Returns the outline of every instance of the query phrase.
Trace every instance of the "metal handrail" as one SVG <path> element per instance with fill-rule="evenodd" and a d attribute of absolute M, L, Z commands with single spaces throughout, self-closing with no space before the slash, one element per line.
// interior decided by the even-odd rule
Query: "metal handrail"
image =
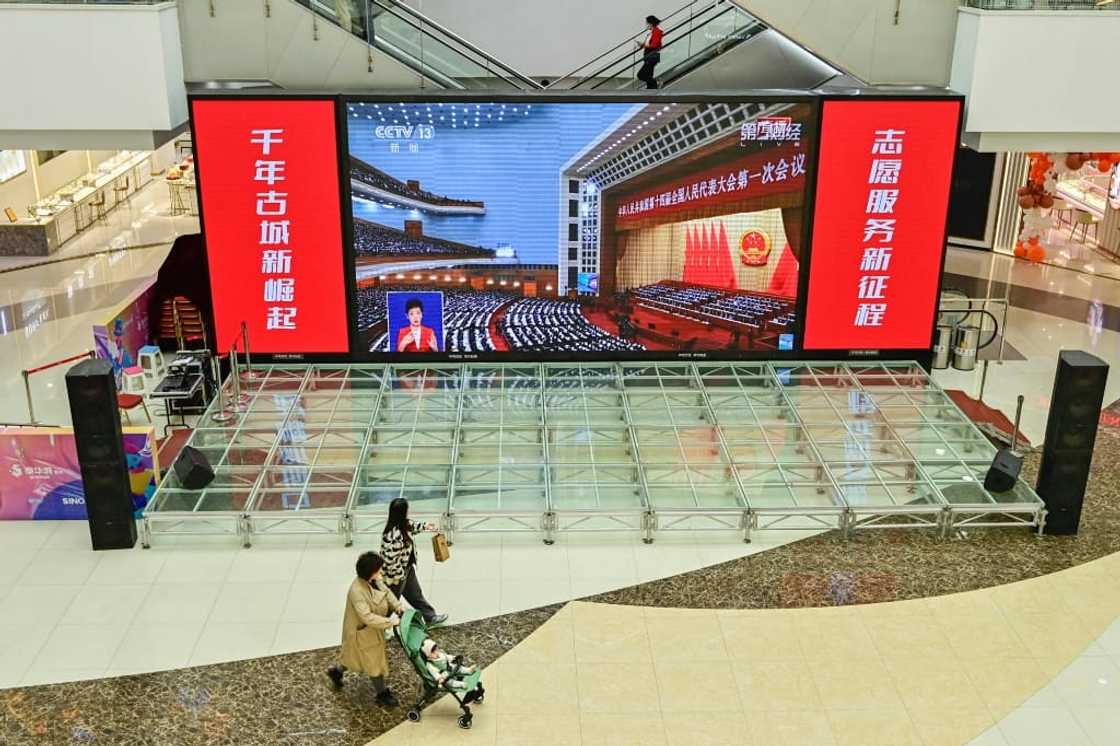
<path fill-rule="evenodd" d="M 715 0 L 708 6 L 695 15 L 666 31 L 661 49 L 663 51 L 676 43 L 690 38 L 692 34 L 724 16 L 728 12 L 734 13 L 738 12 L 754 21 L 753 27 L 767 27 L 737 5 L 723 0 Z M 611 68 L 621 63 L 626 64 L 627 68 L 632 68 L 638 66 L 642 60 L 632 59 L 627 63 L 626 57 L 630 57 L 631 53 L 621 57 L 619 57 L 592 73 L 585 75 L 579 79 L 580 83 L 597 77 Z M 550 88 L 571 77 L 569 75 L 558 79 L 548 86 Z M 671 35 L 687 25 L 687 31 L 675 37 Z M 719 10 L 713 14 L 702 18 L 704 14 Z"/>
<path fill-rule="evenodd" d="M 545 88 L 540 83 L 497 59 L 432 19 L 407 5 L 399 4 L 390 0 L 386 2 L 379 0 L 368 0 L 373 4 L 411 25 L 419 31 L 424 32 L 424 25 L 429 26 L 439 31 L 454 42 L 463 46 L 481 57 L 488 63 L 535 89 L 541 89 Z M 403 11 L 418 21 L 421 25 L 417 26 L 396 13 L 397 9 Z"/>
<path fill-rule="evenodd" d="M 577 73 L 586 68 L 591 66 L 603 58 L 626 46 L 646 33 L 644 29 L 626 38 L 622 42 L 566 74 L 557 78 L 554 82 L 544 88 L 549 88 L 557 82 L 563 80 L 569 79 Z M 690 1 L 662 19 L 663 23 L 669 20 L 675 16 L 689 9 L 694 5 L 700 2 L 706 2 L 710 0 L 690 0 Z"/>

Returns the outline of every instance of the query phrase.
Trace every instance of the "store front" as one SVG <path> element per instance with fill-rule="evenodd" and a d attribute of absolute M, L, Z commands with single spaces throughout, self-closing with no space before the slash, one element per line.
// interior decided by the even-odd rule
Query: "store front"
<path fill-rule="evenodd" d="M 107 224 L 114 213 L 155 180 L 166 181 L 173 214 L 197 214 L 197 201 L 188 145 L 185 154 L 181 144 L 175 141 L 153 151 L 127 150 L 0 150 L 0 256 L 50 256 L 70 241 L 94 227 Z"/>
<path fill-rule="evenodd" d="M 1119 154 L 1106 153 L 1001 153 L 994 157 L 991 187 L 990 241 L 986 243 L 961 240 L 953 230 L 949 241 L 954 245 L 984 249 L 1030 261 L 1051 264 L 1089 273 L 1120 277 L 1120 172 L 1117 165 Z"/>

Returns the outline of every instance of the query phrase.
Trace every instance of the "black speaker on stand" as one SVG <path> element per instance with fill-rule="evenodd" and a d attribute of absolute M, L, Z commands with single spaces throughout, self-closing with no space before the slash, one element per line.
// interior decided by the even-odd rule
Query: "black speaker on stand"
<path fill-rule="evenodd" d="M 1036 489 L 1047 508 L 1045 534 L 1076 534 L 1078 529 L 1109 367 L 1104 361 L 1083 351 L 1060 351 Z"/>
<path fill-rule="evenodd" d="M 119 412 L 117 405 L 117 388 L 111 364 L 104 359 L 91 359 L 80 362 L 68 371 L 65 377 L 93 550 L 132 548 L 135 544 L 137 535 Z"/>

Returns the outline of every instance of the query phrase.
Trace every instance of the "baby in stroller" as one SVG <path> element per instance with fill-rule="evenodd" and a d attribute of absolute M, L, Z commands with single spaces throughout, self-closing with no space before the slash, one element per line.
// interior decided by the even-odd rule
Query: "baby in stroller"
<path fill-rule="evenodd" d="M 461 728 L 470 728 L 473 718 L 469 705 L 483 703 L 485 692 L 481 679 L 481 671 L 475 666 L 464 665 L 461 657 L 445 653 L 427 633 L 427 627 L 421 615 L 411 608 L 403 612 L 394 633 L 421 680 L 422 690 L 418 699 L 407 713 L 408 719 L 415 722 L 421 719 L 423 708 L 440 694 L 447 693 L 456 700 L 462 712 L 457 721 Z"/>
<path fill-rule="evenodd" d="M 437 684 L 454 690 L 461 691 L 467 688 L 467 677 L 476 671 L 477 667 L 473 665 L 465 665 L 461 656 L 453 656 L 439 648 L 435 640 L 429 637 L 421 643 L 420 650 L 429 672 Z M 469 704 L 477 699 L 480 695 L 481 685 L 476 685 L 464 694 L 462 704 Z"/>

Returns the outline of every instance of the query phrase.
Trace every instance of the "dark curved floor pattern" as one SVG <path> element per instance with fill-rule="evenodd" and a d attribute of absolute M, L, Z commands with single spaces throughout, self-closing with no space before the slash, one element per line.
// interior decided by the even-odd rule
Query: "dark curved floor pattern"
<path fill-rule="evenodd" d="M 1105 426 L 1100 431 L 1080 535 L 1073 537 L 1037 537 L 1028 531 L 988 530 L 962 541 L 940 541 L 921 532 L 863 532 L 847 543 L 832 532 L 727 563 L 593 597 L 597 602 L 674 607 L 715 608 L 754 608 L 835 605 L 907 599 L 977 589 L 1058 571 L 1120 550 L 1120 428 Z M 265 744 L 363 744 L 404 720 L 405 707 L 384 711 L 372 703 L 373 693 L 368 683 L 353 676 L 341 693 L 330 690 L 322 671 L 335 658 L 334 648 L 128 677 L 0 691 L 0 743 L 7 745 L 84 743 L 122 745 Z M 527 636 L 561 607 L 555 605 L 445 628 L 438 633 L 448 650 L 467 651 L 486 666 Z M 405 702 L 416 692 L 416 680 L 398 648 L 391 646 L 391 685 Z M 1037 472 L 1038 454 L 1028 457 L 1023 473 L 1031 480 Z"/>

